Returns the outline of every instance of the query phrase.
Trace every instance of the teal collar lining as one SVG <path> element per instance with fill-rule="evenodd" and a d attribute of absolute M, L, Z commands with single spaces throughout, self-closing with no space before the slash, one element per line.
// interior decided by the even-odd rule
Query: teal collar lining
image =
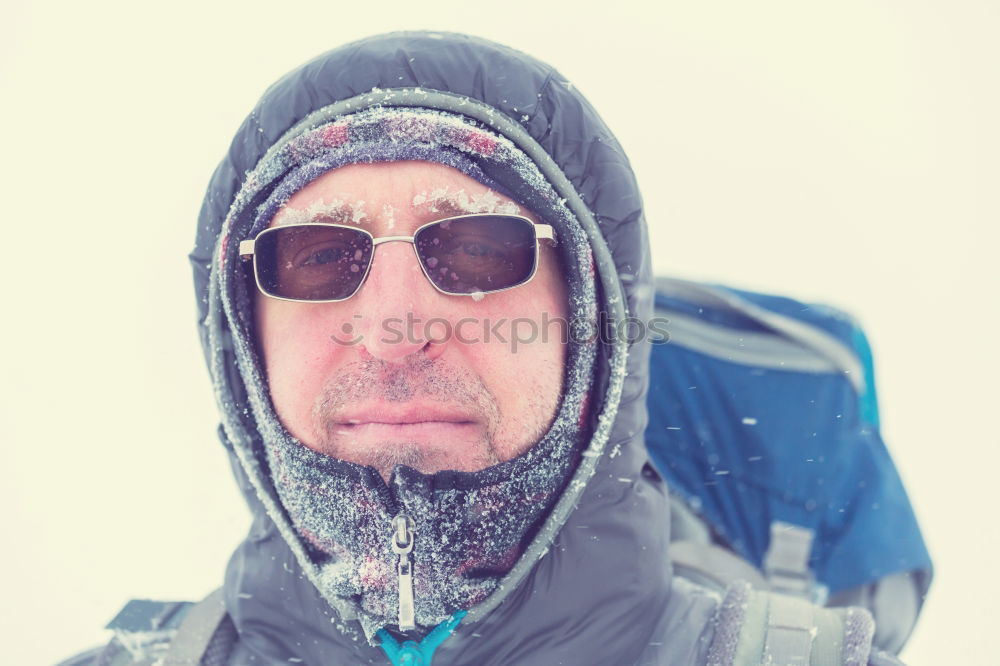
<path fill-rule="evenodd" d="M 464 609 L 455 613 L 452 617 L 438 625 L 432 630 L 418 643 L 411 640 L 405 641 L 401 644 L 383 628 L 376 633 L 380 641 L 380 646 L 387 656 L 393 666 L 431 666 L 434 652 L 454 631 L 467 613 Z"/>

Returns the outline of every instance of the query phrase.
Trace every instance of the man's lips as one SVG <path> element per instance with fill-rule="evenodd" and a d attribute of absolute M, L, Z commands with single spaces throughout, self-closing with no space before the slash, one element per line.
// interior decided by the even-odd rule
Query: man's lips
<path fill-rule="evenodd" d="M 427 424 L 433 424 L 459 426 L 476 424 L 480 422 L 474 415 L 464 411 L 439 405 L 427 404 L 406 404 L 402 405 L 377 405 L 355 406 L 341 414 L 337 415 L 334 422 L 337 428 L 352 429 L 371 425 L 394 426 L 413 426 Z"/>
<path fill-rule="evenodd" d="M 378 467 L 386 479 L 396 465 L 402 464 L 429 473 L 445 469 L 469 471 L 486 467 L 497 462 L 488 440 L 488 422 L 485 416 L 468 407 L 439 401 L 412 401 L 401 403 L 382 401 L 366 401 L 346 405 L 328 419 L 331 443 L 349 459 Z"/>

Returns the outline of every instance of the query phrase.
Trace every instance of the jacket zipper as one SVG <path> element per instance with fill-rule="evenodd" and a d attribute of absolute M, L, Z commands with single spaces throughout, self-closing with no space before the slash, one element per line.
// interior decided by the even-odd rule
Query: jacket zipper
<path fill-rule="evenodd" d="M 400 631 L 409 631 L 415 629 L 415 615 L 412 574 L 412 562 L 410 556 L 413 549 L 414 535 L 414 521 L 405 514 L 398 514 L 392 521 L 392 530 L 391 545 L 393 553 L 398 555 L 397 571 L 398 575 L 399 599 L 398 624 Z"/>

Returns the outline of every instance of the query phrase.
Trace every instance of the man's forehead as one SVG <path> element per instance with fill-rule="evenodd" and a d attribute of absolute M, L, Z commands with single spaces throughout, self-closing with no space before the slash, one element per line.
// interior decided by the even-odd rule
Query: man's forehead
<path fill-rule="evenodd" d="M 411 197 L 394 197 L 392 203 L 371 201 L 359 198 L 353 198 L 346 194 L 325 197 L 320 194 L 318 198 L 297 202 L 294 198 L 276 214 L 272 222 L 274 226 L 315 222 L 363 225 L 370 222 L 376 216 L 391 218 L 400 213 L 413 213 L 420 217 L 445 217 L 477 213 L 522 214 L 521 207 L 512 201 L 487 188 L 471 192 L 462 186 L 445 186 L 427 190 L 416 191 Z"/>

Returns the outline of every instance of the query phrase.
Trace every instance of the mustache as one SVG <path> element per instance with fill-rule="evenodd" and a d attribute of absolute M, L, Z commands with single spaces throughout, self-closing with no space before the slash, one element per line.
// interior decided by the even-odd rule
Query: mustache
<path fill-rule="evenodd" d="M 478 417 L 486 427 L 490 440 L 500 424 L 500 413 L 497 400 L 477 375 L 469 370 L 455 366 L 440 359 L 430 359 L 414 356 L 396 364 L 377 359 L 362 360 L 346 365 L 328 379 L 314 404 L 312 416 L 318 433 L 329 434 L 346 410 L 359 403 L 378 401 L 401 403 L 416 401 L 437 403 L 443 406 L 455 406 Z"/>

